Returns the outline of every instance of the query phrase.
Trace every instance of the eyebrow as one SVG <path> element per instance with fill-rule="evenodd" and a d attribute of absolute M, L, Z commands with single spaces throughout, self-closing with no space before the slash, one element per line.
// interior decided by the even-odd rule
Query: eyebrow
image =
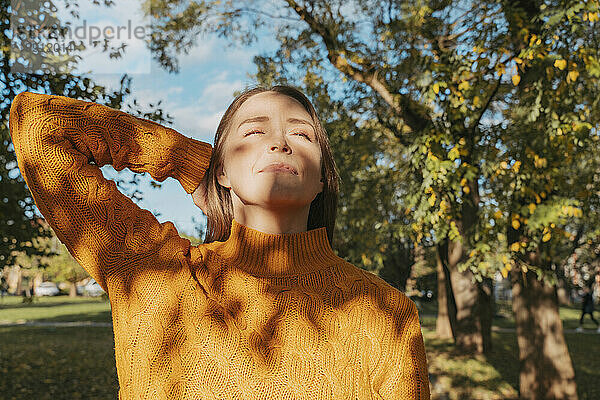
<path fill-rule="evenodd" d="M 241 122 L 238 126 L 238 128 L 242 125 L 246 123 L 257 122 L 264 122 L 269 120 L 271 119 L 267 116 L 259 116 L 255 117 L 249 118 Z M 289 118 L 288 117 L 287 122 L 292 123 L 297 123 L 304 124 L 308 125 L 312 127 L 311 123 L 305 120 L 296 118 Z"/>

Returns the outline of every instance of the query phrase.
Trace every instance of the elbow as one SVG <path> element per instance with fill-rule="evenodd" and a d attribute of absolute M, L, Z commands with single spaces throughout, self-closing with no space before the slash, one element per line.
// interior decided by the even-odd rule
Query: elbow
<path fill-rule="evenodd" d="M 35 95 L 33 93 L 25 91 L 16 95 L 11 103 L 9 114 L 9 129 L 14 142 L 14 136 L 18 129 L 21 125 L 21 122 L 25 113 L 25 108 L 27 103 L 31 102 L 31 95 Z"/>
<path fill-rule="evenodd" d="M 16 114 L 22 113 L 22 111 L 23 105 L 27 103 L 31 96 L 36 94 L 27 91 L 23 91 L 23 92 L 18 93 L 14 98 L 11 104 L 10 110 L 10 114 L 13 115 L 13 113 L 18 113 Z"/>

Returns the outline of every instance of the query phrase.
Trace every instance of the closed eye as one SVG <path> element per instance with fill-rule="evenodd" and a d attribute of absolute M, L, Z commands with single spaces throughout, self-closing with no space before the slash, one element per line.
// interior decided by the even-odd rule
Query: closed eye
<path fill-rule="evenodd" d="M 255 133 L 259 133 L 264 134 L 264 132 L 260 130 L 256 129 L 246 132 L 243 136 L 245 137 Z M 309 135 L 303 132 L 295 132 L 294 135 L 304 136 L 307 140 L 311 141 Z"/>
<path fill-rule="evenodd" d="M 251 134 L 256 133 L 263 133 L 263 134 L 265 133 L 259 130 L 253 130 L 251 131 L 250 131 L 244 134 L 244 138 L 245 137 Z"/>
<path fill-rule="evenodd" d="M 297 132 L 294 134 L 304 136 L 307 140 L 311 141 L 310 137 L 305 133 L 303 132 Z"/>

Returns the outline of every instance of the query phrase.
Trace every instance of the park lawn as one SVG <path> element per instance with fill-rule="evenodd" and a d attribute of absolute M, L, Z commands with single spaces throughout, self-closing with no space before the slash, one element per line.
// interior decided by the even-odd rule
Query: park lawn
<path fill-rule="evenodd" d="M 116 399 L 118 388 L 114 355 L 113 333 L 111 327 L 70 327 L 0 326 L 0 393 L 7 399 L 35 398 L 40 399 Z M 449 340 L 441 340 L 435 337 L 435 316 L 421 311 L 421 322 L 428 360 L 433 399 L 507 399 L 516 398 L 518 385 L 518 357 L 515 332 L 493 332 L 493 350 L 490 355 L 474 357 L 457 353 Z M 110 322 L 110 302 L 97 298 L 70 298 L 63 296 L 41 298 L 32 304 L 22 304 L 20 298 L 13 298 L 0 304 L 0 320 L 55 321 L 85 321 Z M 594 355 L 600 347 L 600 335 L 567 333 L 565 335 L 575 369 L 580 400 L 600 398 L 600 389 L 596 382 L 600 381 L 600 360 Z M 579 316 L 579 309 L 562 307 L 560 316 L 565 318 L 565 327 L 576 327 Z M 495 326 L 515 327 L 510 316 L 501 316 L 494 321 Z"/>
<path fill-rule="evenodd" d="M 3 399 L 50 399 L 54 400 L 67 399 L 116 399 L 118 394 L 118 385 L 115 362 L 112 327 L 63 327 L 57 328 L 22 326 L 0 326 L 0 392 Z"/>
<path fill-rule="evenodd" d="M 461 354 L 454 349 L 451 340 L 438 339 L 435 335 L 435 317 L 425 313 L 425 317 L 420 318 L 429 366 L 432 394 L 432 399 L 518 399 L 518 372 L 519 368 L 516 332 L 492 332 L 492 352 L 486 356 L 474 356 Z M 596 383 L 600 381 L 600 358 L 595 356 L 600 346 L 600 334 L 584 334 L 566 332 L 565 337 L 574 366 L 579 400 L 600 399 L 600 386 Z M 560 314 L 567 329 L 578 327 L 579 312 L 578 308 L 561 307 Z M 514 321 L 506 317 L 494 318 L 494 325 L 514 329 Z M 591 328 L 596 326 L 591 323 L 583 326 Z"/>
<path fill-rule="evenodd" d="M 79 297 L 71 298 L 67 296 L 35 297 L 33 303 L 29 304 L 22 303 L 22 297 L 16 296 L 6 296 L 0 302 L 0 324 L 7 323 L 34 321 L 55 322 L 72 322 L 76 321 L 111 322 L 111 309 L 110 302 L 100 297 Z"/>

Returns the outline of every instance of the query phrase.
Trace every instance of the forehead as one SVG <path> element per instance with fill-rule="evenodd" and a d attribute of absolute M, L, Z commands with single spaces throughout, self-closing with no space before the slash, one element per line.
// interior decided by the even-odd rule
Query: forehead
<path fill-rule="evenodd" d="M 310 118 L 310 114 L 305 109 L 301 103 L 294 99 L 286 95 L 275 92 L 262 92 L 248 98 L 240 107 L 236 112 L 234 120 L 238 121 L 244 118 L 260 115 L 270 115 L 286 113 L 286 115 L 293 116 L 302 116 Z"/>

